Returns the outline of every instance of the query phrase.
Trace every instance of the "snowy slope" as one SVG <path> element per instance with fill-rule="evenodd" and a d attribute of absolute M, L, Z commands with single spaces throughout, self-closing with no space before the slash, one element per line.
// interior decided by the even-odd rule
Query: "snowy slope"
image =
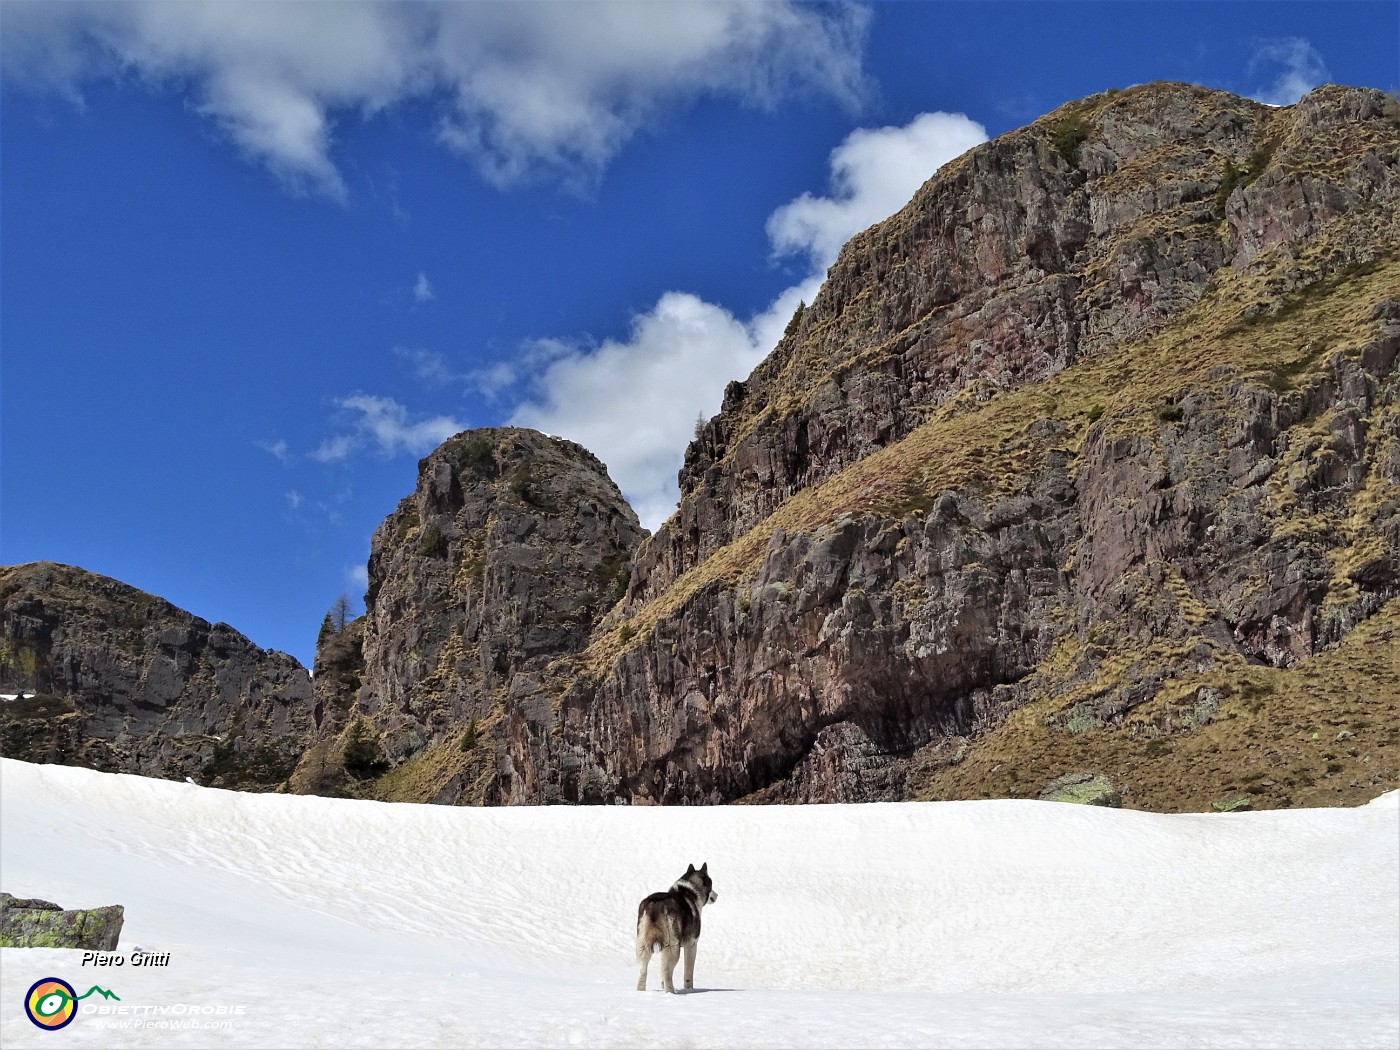
<path fill-rule="evenodd" d="M 123 903 L 128 913 L 121 947 L 172 953 L 167 969 L 79 968 L 79 952 L 0 950 L 0 1043 L 10 1046 L 946 1046 L 1400 1046 L 1400 791 L 1360 809 L 1172 816 L 1016 801 L 818 807 L 457 809 L 228 792 L 170 782 L 0 761 L 0 889 L 73 907 Z M 689 862 L 707 861 L 721 900 L 706 910 L 694 995 L 637 994 L 631 942 L 637 900 L 675 880 Z M 56 1034 L 33 1027 L 21 1009 L 26 989 L 44 976 L 62 976 L 82 992 L 95 983 L 120 994 L 125 1014 L 90 997 L 75 1022 Z M 130 1021 L 219 1023 L 227 1028 L 119 1028 Z"/>

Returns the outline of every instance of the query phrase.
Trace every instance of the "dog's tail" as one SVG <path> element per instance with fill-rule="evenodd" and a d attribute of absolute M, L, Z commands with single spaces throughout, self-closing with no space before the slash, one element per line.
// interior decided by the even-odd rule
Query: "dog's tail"
<path fill-rule="evenodd" d="M 658 905 L 645 903 L 639 910 L 637 928 L 636 953 L 639 959 L 650 956 L 661 950 L 665 940 L 663 920 L 664 912 Z"/>

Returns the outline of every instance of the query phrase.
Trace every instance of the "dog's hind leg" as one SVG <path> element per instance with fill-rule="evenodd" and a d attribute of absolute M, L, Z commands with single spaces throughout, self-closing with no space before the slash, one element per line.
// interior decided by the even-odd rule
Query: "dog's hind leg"
<path fill-rule="evenodd" d="M 684 944 L 684 987 L 688 990 L 693 989 L 694 967 L 698 944 L 698 940 L 692 940 Z"/>
<path fill-rule="evenodd" d="M 680 957 L 680 946 L 675 942 L 669 942 L 662 945 L 661 952 L 661 966 L 662 988 L 664 992 L 671 993 L 675 992 L 673 981 L 674 971 Z"/>
<path fill-rule="evenodd" d="M 645 991 L 646 987 L 649 964 L 652 953 L 652 945 L 639 938 L 636 949 L 636 956 L 640 971 L 637 986 L 637 991 Z"/>

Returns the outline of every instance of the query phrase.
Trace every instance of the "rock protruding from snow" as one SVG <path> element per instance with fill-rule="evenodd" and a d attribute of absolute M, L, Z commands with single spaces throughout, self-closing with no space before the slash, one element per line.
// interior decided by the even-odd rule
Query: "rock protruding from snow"
<path fill-rule="evenodd" d="M 124 907 L 119 905 L 88 909 L 63 910 L 58 904 L 38 899 L 19 899 L 8 893 L 0 893 L 0 947 L 15 948 L 66 948 L 93 951 L 112 951 L 116 949 L 124 921 Z"/>
<path fill-rule="evenodd" d="M 1110 807 L 1122 807 L 1122 796 L 1106 776 L 1089 773 L 1070 773 L 1055 779 L 1039 795 L 1040 800 Z"/>

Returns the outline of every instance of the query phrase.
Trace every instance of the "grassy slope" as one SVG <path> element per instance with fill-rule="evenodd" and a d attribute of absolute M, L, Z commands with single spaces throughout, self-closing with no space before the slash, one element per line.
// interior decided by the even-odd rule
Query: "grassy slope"
<path fill-rule="evenodd" d="M 1059 727 L 1066 698 L 1037 699 L 1013 712 L 1004 723 L 971 742 L 961 763 L 915 776 L 911 794 L 919 800 L 1033 796 L 1050 780 L 1067 771 L 1105 771 L 1125 793 L 1125 806 L 1156 811 L 1198 811 L 1246 803 L 1253 808 L 1360 804 L 1400 784 L 1400 598 L 1350 632 L 1341 645 L 1291 670 L 1249 665 L 1238 659 L 1169 681 L 1155 698 L 1133 711 L 1120 726 L 1075 733 Z M 1196 699 L 1201 686 L 1221 694 L 1216 710 L 1206 713 Z"/>

